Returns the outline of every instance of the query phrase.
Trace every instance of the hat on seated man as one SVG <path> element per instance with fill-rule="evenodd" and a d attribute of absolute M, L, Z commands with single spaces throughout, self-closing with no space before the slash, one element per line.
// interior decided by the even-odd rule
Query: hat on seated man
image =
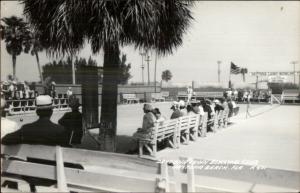
<path fill-rule="evenodd" d="M 2 143 L 6 145 L 15 144 L 30 144 L 53 145 L 58 145 L 65 146 L 68 144 L 66 132 L 64 127 L 56 124 L 51 121 L 51 117 L 53 112 L 52 99 L 49 95 L 41 95 L 36 98 L 36 113 L 39 117 L 39 119 L 31 123 L 23 125 L 17 132 L 11 133 L 7 135 L 2 139 Z"/>
<path fill-rule="evenodd" d="M 36 98 L 36 104 L 37 110 L 40 109 L 38 110 L 45 109 L 53 109 L 52 102 L 52 97 L 51 97 L 48 95 L 41 95 L 37 97 Z"/>

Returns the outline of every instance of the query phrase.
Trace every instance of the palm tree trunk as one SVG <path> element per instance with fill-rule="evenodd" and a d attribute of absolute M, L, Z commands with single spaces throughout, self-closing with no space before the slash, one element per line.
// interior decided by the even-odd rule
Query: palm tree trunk
<path fill-rule="evenodd" d="M 98 92 L 98 74 L 94 67 L 90 66 L 83 66 L 80 73 L 82 84 L 82 104 L 83 110 L 82 108 L 83 120 L 83 128 L 86 129 L 97 127 L 99 122 L 99 109 Z"/>
<path fill-rule="evenodd" d="M 13 69 L 13 78 L 16 79 L 16 55 L 14 54 L 12 55 Z"/>
<path fill-rule="evenodd" d="M 110 43 L 105 43 L 104 48 L 104 59 L 102 91 L 101 114 L 101 121 L 100 138 L 103 143 L 101 149 L 105 151 L 109 151 L 112 152 L 116 151 L 116 143 L 117 121 L 117 108 L 118 86 L 119 64 L 120 64 L 119 53 L 120 53 L 119 46 L 115 41 Z"/>
<path fill-rule="evenodd" d="M 39 59 L 38 52 L 35 52 L 36 59 L 39 73 L 40 78 L 42 85 L 43 83 L 43 76 L 41 70 L 40 62 Z"/>

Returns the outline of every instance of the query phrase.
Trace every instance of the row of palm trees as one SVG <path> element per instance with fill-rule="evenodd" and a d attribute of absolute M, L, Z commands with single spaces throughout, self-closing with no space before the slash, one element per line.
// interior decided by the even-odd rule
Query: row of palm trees
<path fill-rule="evenodd" d="M 48 1 L 42 0 L 20 0 L 24 6 L 24 14 L 37 32 L 43 45 L 47 45 L 47 52 L 59 55 L 64 55 L 68 54 L 73 55 L 79 52 L 87 42 L 91 45 L 91 49 L 94 54 L 99 53 L 102 49 L 104 54 L 101 113 L 100 123 L 101 123 L 100 137 L 102 144 L 101 148 L 106 151 L 116 151 L 117 120 L 118 74 L 118 70 L 120 62 L 120 46 L 131 45 L 138 49 L 151 50 L 155 50 L 158 55 L 164 55 L 172 53 L 174 49 L 182 45 L 183 41 L 183 37 L 189 25 L 192 18 L 190 9 L 193 4 L 192 1 L 186 0 L 108 0 L 87 0 L 83 1 L 55 0 Z M 98 106 L 91 104 L 91 112 L 98 113 Z M 91 117 L 86 117 L 85 122 L 90 122 Z M 97 90 L 99 85 L 95 84 L 88 89 L 95 86 Z M 92 93 L 98 95 L 96 91 Z"/>
<path fill-rule="evenodd" d="M 38 33 L 32 30 L 27 22 L 26 22 L 21 18 L 14 16 L 9 17 L 1 18 L 0 33 L 1 39 L 5 41 L 6 47 L 7 52 L 11 55 L 12 59 L 13 71 L 13 76 L 16 80 L 16 67 L 17 57 L 22 53 L 30 53 L 31 55 L 36 57 L 37 64 L 40 78 L 40 81 L 43 82 L 43 78 L 40 65 L 39 58 L 39 52 L 43 51 L 43 47 L 40 43 Z"/>

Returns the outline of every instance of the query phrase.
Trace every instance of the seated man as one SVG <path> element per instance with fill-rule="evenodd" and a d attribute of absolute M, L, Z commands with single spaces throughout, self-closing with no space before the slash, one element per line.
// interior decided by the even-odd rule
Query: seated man
<path fill-rule="evenodd" d="M 63 117 L 57 122 L 61 125 L 66 129 L 67 134 L 69 137 L 69 144 L 72 145 L 81 144 L 82 136 L 83 136 L 82 121 L 82 115 L 79 111 L 79 106 L 80 106 L 78 98 L 72 95 L 69 99 L 69 106 L 71 107 L 72 111 L 73 112 L 68 112 L 63 115 Z"/>
<path fill-rule="evenodd" d="M 36 106 L 37 108 L 36 113 L 39 117 L 39 119 L 32 123 L 23 125 L 18 131 L 9 134 L 5 136 L 2 140 L 2 144 L 8 145 L 17 144 L 34 144 L 51 145 L 55 146 L 56 145 L 66 146 L 68 141 L 67 140 L 67 136 L 65 130 L 62 126 L 55 124 L 50 120 L 53 112 L 52 107 L 52 99 L 50 96 L 42 95 L 36 98 Z"/>

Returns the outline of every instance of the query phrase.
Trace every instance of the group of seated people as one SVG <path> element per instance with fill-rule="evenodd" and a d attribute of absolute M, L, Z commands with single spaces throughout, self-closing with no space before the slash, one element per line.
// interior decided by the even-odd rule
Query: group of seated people
<path fill-rule="evenodd" d="M 28 99 L 35 98 L 37 93 L 36 92 L 34 87 L 35 87 L 34 85 L 30 85 L 25 81 L 26 82 L 8 81 L 3 81 L 5 82 L 1 82 L 1 95 L 7 100 L 13 100 Z"/>
<path fill-rule="evenodd" d="M 48 95 L 41 95 L 36 98 L 36 113 L 39 117 L 38 120 L 28 124 L 24 124 L 22 127 L 18 127 L 18 124 L 15 122 L 6 118 L 4 109 L 6 101 L 2 96 L 1 99 L 1 110 L 2 114 L 1 119 L 1 138 L 2 144 L 8 145 L 19 144 L 31 144 L 54 145 L 59 145 L 63 146 L 68 147 L 75 145 L 80 144 L 83 135 L 82 122 L 82 115 L 79 111 L 79 101 L 76 97 L 72 97 L 69 102 L 69 106 L 71 107 L 72 111 L 70 112 L 66 112 L 58 122 L 58 124 L 53 123 L 50 119 L 53 113 L 53 105 L 52 98 Z"/>
<path fill-rule="evenodd" d="M 217 100 L 212 101 L 208 99 L 203 100 L 199 101 L 191 101 L 187 104 L 181 100 L 178 102 L 174 101 L 171 107 L 173 111 L 169 119 L 175 119 L 186 115 L 197 114 L 203 116 L 205 112 L 208 114 L 208 120 L 210 120 L 214 115 L 216 113 L 223 110 L 228 110 L 230 118 L 233 114 L 233 109 L 237 107 L 236 103 L 230 98 L 225 99 L 224 97 L 219 100 L 215 99 Z M 137 132 L 134 133 L 133 137 L 138 139 L 139 138 L 147 138 L 151 137 L 154 127 L 155 122 L 162 122 L 167 119 L 159 112 L 161 111 L 157 108 L 153 108 L 151 104 L 144 104 L 143 110 L 145 114 L 143 118 L 142 128 L 138 128 Z M 212 131 L 211 126 L 212 125 L 208 125 L 208 131 Z"/>

